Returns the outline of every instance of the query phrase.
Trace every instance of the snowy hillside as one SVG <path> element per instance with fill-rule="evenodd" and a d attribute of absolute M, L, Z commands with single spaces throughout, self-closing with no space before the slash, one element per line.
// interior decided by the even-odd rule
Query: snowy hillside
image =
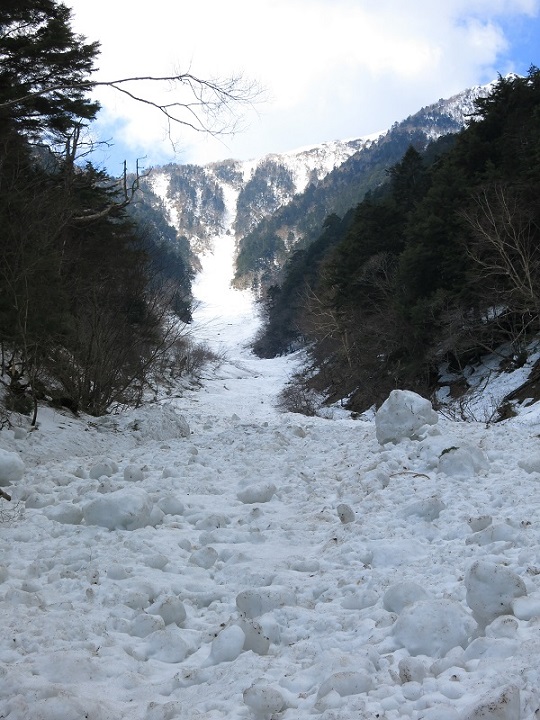
<path fill-rule="evenodd" d="M 441 136 L 445 132 L 454 132 L 455 130 L 444 127 L 449 121 L 459 127 L 465 126 L 475 112 L 475 103 L 478 98 L 485 97 L 493 90 L 495 83 L 490 83 L 483 86 L 475 86 L 447 99 L 441 99 L 437 102 L 424 108 L 414 116 L 416 126 L 416 120 L 419 115 L 423 115 L 423 121 L 420 126 L 429 137 L 434 140 Z"/>
<path fill-rule="evenodd" d="M 208 247 L 208 239 L 228 229 L 238 237 L 247 232 L 262 219 L 290 201 L 294 195 L 303 191 L 310 182 L 317 182 L 354 153 L 370 145 L 377 135 L 353 140 L 328 142 L 284 154 L 273 154 L 250 161 L 229 160 L 200 167 L 191 165 L 169 165 L 154 169 L 149 177 L 142 182 L 142 191 L 147 187 L 162 201 L 168 216 L 167 220 L 183 235 L 189 239 L 195 252 L 204 252 Z M 232 208 L 233 214 L 228 222 L 227 217 Z"/>
<path fill-rule="evenodd" d="M 247 161 L 228 160 L 203 166 L 171 164 L 153 169 L 149 177 L 141 180 L 141 190 L 146 202 L 155 202 L 148 191 L 154 194 L 165 210 L 168 222 L 176 228 L 179 234 L 188 238 L 195 254 L 208 250 L 210 238 L 229 230 L 239 242 L 262 222 L 303 194 L 309 186 L 318 186 L 335 171 L 354 158 L 361 158 L 380 144 L 388 145 L 389 139 L 395 131 L 422 134 L 428 140 L 433 140 L 444 134 L 458 132 L 474 111 L 474 100 L 488 93 L 491 86 L 469 88 L 449 99 L 442 99 L 410 117 L 395 123 L 390 130 L 355 139 L 331 141 L 281 154 L 273 154 Z M 290 228 L 280 228 L 278 234 L 286 242 L 290 231 L 296 237 L 294 218 Z M 318 197 L 324 215 L 334 210 Z M 374 160 L 368 160 L 363 172 L 373 171 Z M 401 156 L 393 159 L 386 157 L 385 169 Z M 338 183 L 343 193 L 343 178 Z"/>
<path fill-rule="evenodd" d="M 532 407 L 527 417 L 496 425 L 453 423 L 438 416 L 416 396 L 397 392 L 372 421 L 337 415 L 332 420 L 277 414 L 273 401 L 296 359 L 257 360 L 244 346 L 256 325 L 250 298 L 230 289 L 223 268 L 232 266 L 233 240 L 222 236 L 198 280 L 197 334 L 228 353 L 227 361 L 210 372 L 201 389 L 98 421 L 42 411 L 39 429 L 5 428 L 0 432 L 0 483 L 13 501 L 0 500 L 0 717 L 12 720 L 298 720 L 357 720 L 363 718 L 430 720 L 533 720 L 540 713 L 540 544 L 538 484 L 540 479 L 539 416 Z"/>

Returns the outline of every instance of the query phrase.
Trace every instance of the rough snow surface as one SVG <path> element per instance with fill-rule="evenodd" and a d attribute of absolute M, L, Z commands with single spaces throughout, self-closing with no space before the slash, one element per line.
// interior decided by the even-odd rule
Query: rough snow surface
<path fill-rule="evenodd" d="M 259 361 L 243 347 L 257 324 L 250 296 L 234 293 L 221 276 L 233 250 L 228 238 L 220 238 L 196 287 L 202 302 L 197 315 L 197 333 L 228 356 L 206 379 L 202 388 L 140 410 L 96 420 L 41 411 L 39 429 L 24 434 L 5 427 L 0 433 L 0 470 L 7 472 L 12 503 L 0 499 L 0 717 L 12 720 L 315 720 L 357 720 L 361 718 L 428 720 L 534 720 L 540 708 L 540 503 L 539 420 L 531 406 L 527 419 L 491 425 L 434 420 L 431 408 L 410 395 L 408 408 L 422 409 L 424 423 L 404 433 L 396 427 L 379 443 L 374 422 L 337 416 L 333 420 L 278 414 L 272 403 L 295 359 Z"/>

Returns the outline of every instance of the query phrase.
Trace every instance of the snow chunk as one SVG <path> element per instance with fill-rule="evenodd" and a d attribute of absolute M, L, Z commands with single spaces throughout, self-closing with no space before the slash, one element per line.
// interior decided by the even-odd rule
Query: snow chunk
<path fill-rule="evenodd" d="M 534 618 L 540 618 L 540 597 L 538 595 L 527 597 L 522 596 L 513 600 L 511 604 L 513 614 L 519 619 L 528 621 Z"/>
<path fill-rule="evenodd" d="M 19 482 L 23 477 L 25 470 L 25 466 L 18 453 L 4 450 L 0 448 L 0 487 L 4 487 Z"/>
<path fill-rule="evenodd" d="M 87 524 L 105 527 L 111 530 L 118 529 L 133 530 L 153 524 L 153 504 L 148 494 L 140 488 L 135 487 L 118 490 L 89 502 L 83 509 L 84 518 Z"/>
<path fill-rule="evenodd" d="M 173 624 L 180 625 L 186 620 L 186 612 L 185 607 L 181 600 L 177 597 L 172 595 L 166 595 L 158 600 L 145 610 L 151 614 L 158 615 L 162 617 L 166 625 Z"/>
<path fill-rule="evenodd" d="M 473 533 L 479 532 L 485 529 L 492 524 L 492 516 L 487 514 L 482 515 L 468 518 L 467 522 Z"/>
<path fill-rule="evenodd" d="M 270 501 L 276 491 L 276 487 L 272 482 L 267 482 L 256 485 L 253 485 L 246 488 L 237 493 L 237 497 L 241 502 L 245 504 L 264 503 Z"/>
<path fill-rule="evenodd" d="M 203 517 L 195 522 L 195 528 L 199 530 L 212 530 L 226 527 L 229 525 L 230 521 L 228 517 L 221 514 L 214 513 Z"/>
<path fill-rule="evenodd" d="M 118 465 L 112 460 L 107 458 L 103 458 L 91 467 L 89 471 L 89 475 L 90 479 L 98 479 L 103 476 L 110 477 L 118 472 Z"/>
<path fill-rule="evenodd" d="M 50 520 L 65 524 L 70 524 L 77 525 L 81 523 L 83 519 L 83 513 L 81 509 L 72 503 L 67 502 L 63 502 L 48 508 L 44 511 L 46 515 Z"/>
<path fill-rule="evenodd" d="M 481 449 L 468 445 L 463 445 L 459 447 L 451 447 L 441 455 L 438 466 L 439 472 L 442 472 L 451 477 L 471 477 L 489 469 L 489 463 L 487 458 Z"/>
<path fill-rule="evenodd" d="M 268 718 L 276 713 L 281 712 L 285 705 L 285 701 L 280 691 L 269 686 L 259 685 L 261 686 L 253 685 L 243 692 L 243 699 L 245 704 L 252 710 L 256 717 Z"/>
<path fill-rule="evenodd" d="M 427 669 L 423 662 L 417 658 L 407 657 L 409 658 L 402 658 L 398 664 L 399 678 L 402 683 L 415 682 L 420 683 L 424 681 L 427 675 Z"/>
<path fill-rule="evenodd" d="M 123 476 L 125 481 L 134 482 L 139 482 L 144 480 L 144 473 L 142 469 L 133 465 L 129 465 L 124 468 Z"/>
<path fill-rule="evenodd" d="M 204 664 L 205 666 L 234 661 L 241 653 L 244 649 L 245 637 L 243 630 L 237 625 L 233 625 L 224 629 L 212 642 L 210 653 L 209 657 Z"/>
<path fill-rule="evenodd" d="M 373 685 L 370 675 L 366 672 L 342 671 L 333 674 L 326 680 L 321 685 L 318 692 L 318 698 L 324 697 L 331 692 L 335 692 L 342 697 L 359 694 L 371 690 Z"/>
<path fill-rule="evenodd" d="M 441 511 L 445 509 L 446 506 L 439 497 L 436 495 L 416 501 L 407 506 L 404 511 L 405 516 L 417 516 L 429 522 L 438 518 Z"/>
<path fill-rule="evenodd" d="M 497 693 L 486 697 L 472 708 L 463 716 L 463 720 L 520 720 L 520 691 L 516 686 L 512 685 L 498 691 L 493 691 Z"/>
<path fill-rule="evenodd" d="M 207 546 L 193 552 L 189 559 L 190 563 L 198 566 L 204 569 L 208 569 L 212 567 L 218 559 L 218 553 L 212 546 Z"/>
<path fill-rule="evenodd" d="M 466 600 L 473 613 L 475 620 L 483 627 L 493 621 L 497 616 L 512 614 L 512 601 L 516 598 L 527 594 L 526 587 L 522 579 L 514 572 L 510 568 L 483 560 L 477 560 L 470 568 L 465 576 L 466 594 Z"/>
<path fill-rule="evenodd" d="M 267 655 L 270 647 L 270 639 L 266 636 L 262 627 L 257 621 L 245 618 L 241 618 L 238 623 L 244 634 L 245 639 L 243 649 L 247 651 L 250 650 L 259 655 Z"/>
<path fill-rule="evenodd" d="M 172 515 L 183 515 L 185 511 L 185 507 L 179 498 L 173 495 L 168 495 L 159 500 L 158 504 L 161 509 L 165 514 Z"/>
<path fill-rule="evenodd" d="M 140 439 L 149 440 L 166 440 L 180 437 L 185 438 L 189 437 L 191 433 L 189 425 L 183 416 L 179 414 L 169 405 L 161 405 L 159 406 L 151 406 L 140 409 L 138 417 L 133 420 L 127 427 L 131 430 L 137 433 Z"/>
<path fill-rule="evenodd" d="M 142 613 L 135 617 L 131 625 L 130 631 L 130 635 L 141 638 L 145 638 L 152 633 L 162 630 L 165 626 L 164 620 L 160 616 Z"/>
<path fill-rule="evenodd" d="M 519 642 L 517 639 L 488 637 L 478 637 L 473 641 L 463 653 L 462 660 L 465 665 L 472 660 L 488 659 L 506 659 L 514 656 L 519 648 Z"/>
<path fill-rule="evenodd" d="M 428 594 L 419 584 L 409 581 L 393 584 L 385 593 L 383 597 L 383 606 L 387 611 L 391 612 L 400 613 L 406 607 L 420 601 L 430 599 Z"/>
<path fill-rule="evenodd" d="M 529 474 L 534 473 L 540 473 L 540 454 L 534 454 L 529 457 L 525 459 L 518 461 L 518 466 L 523 469 Z"/>
<path fill-rule="evenodd" d="M 515 617 L 511 616 L 505 615 L 497 617 L 494 621 L 487 626 L 485 632 L 487 637 L 504 638 L 513 638 L 516 636 L 519 626 L 515 616 L 521 619 L 531 619 L 528 617 L 522 617 L 520 613 L 521 609 L 525 612 L 525 608 L 518 607 L 517 609 L 515 604 L 522 600 L 529 600 L 525 597 L 517 598 L 512 604 Z M 538 609 L 540 615 L 540 606 Z"/>
<path fill-rule="evenodd" d="M 107 576 L 109 579 L 120 580 L 126 579 L 128 577 L 128 573 L 122 564 L 114 563 L 108 567 L 107 572 Z"/>
<path fill-rule="evenodd" d="M 402 683 L 406 683 L 413 682 L 422 683 L 427 674 L 427 670 L 423 662 L 419 659 L 415 657 L 406 657 L 408 658 L 403 658 L 399 661 L 398 666 L 399 676 Z"/>
<path fill-rule="evenodd" d="M 470 637 L 476 628 L 476 623 L 463 609 L 460 604 L 454 601 L 442 599 L 441 600 L 421 601 L 405 608 L 394 625 L 393 632 L 395 639 L 413 655 L 427 655 L 431 657 L 443 657 L 448 651 L 457 646 L 465 647 Z"/>
<path fill-rule="evenodd" d="M 353 509 L 348 504 L 342 503 L 337 506 L 336 510 L 339 518 L 342 523 L 347 524 L 355 521 L 355 514 Z"/>
<path fill-rule="evenodd" d="M 389 442 L 399 443 L 403 438 L 417 439 L 425 429 L 427 425 L 435 425 L 438 421 L 438 415 L 433 409 L 430 401 L 411 391 L 403 390 L 394 390 L 378 410 L 375 416 L 376 435 L 378 442 L 382 445 Z"/>
<path fill-rule="evenodd" d="M 239 611 L 247 617 L 252 619 L 271 611 L 279 607 L 296 604 L 296 598 L 291 590 L 284 588 L 266 588 L 249 589 L 241 592 L 237 595 L 236 601 L 236 605 Z"/>
<path fill-rule="evenodd" d="M 474 533 L 468 537 L 467 537 L 465 541 L 467 545 L 476 544 L 483 546 L 496 542 L 504 541 L 505 542 L 511 542 L 515 540 L 519 534 L 518 530 L 505 523 L 498 523 L 487 527 L 483 530 Z"/>
<path fill-rule="evenodd" d="M 160 661 L 170 663 L 178 663 L 183 661 L 188 654 L 190 649 L 188 644 L 184 639 L 181 632 L 177 626 L 173 625 L 169 625 L 164 629 L 159 630 L 146 637 L 147 641 L 144 652 L 146 658 L 153 658 Z"/>

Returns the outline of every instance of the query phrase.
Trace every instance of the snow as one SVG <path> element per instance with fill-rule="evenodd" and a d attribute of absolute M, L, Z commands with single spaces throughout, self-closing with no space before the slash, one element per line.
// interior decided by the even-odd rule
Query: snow
<path fill-rule="evenodd" d="M 272 153 L 259 158 L 238 162 L 244 182 L 248 182 L 256 170 L 258 166 L 269 161 L 273 161 L 287 168 L 293 177 L 295 189 L 295 194 L 302 193 L 312 179 L 313 172 L 321 178 L 343 163 L 356 152 L 368 147 L 382 136 L 384 132 L 377 132 L 358 138 L 352 138 L 348 140 L 339 140 L 329 141 L 313 145 L 306 145 L 287 152 L 276 154 Z"/>
<path fill-rule="evenodd" d="M 22 479 L 25 470 L 24 463 L 16 452 L 12 452 L 0 449 L 0 486 L 7 486 L 13 483 L 16 483 Z"/>
<path fill-rule="evenodd" d="M 435 425 L 438 421 L 438 417 L 429 400 L 422 398 L 413 392 L 404 390 L 393 390 L 387 399 L 376 412 L 375 419 L 376 438 L 382 444 L 389 442 L 398 442 L 405 438 L 415 439 L 427 425 Z"/>
<path fill-rule="evenodd" d="M 224 356 L 196 389 L 102 419 L 75 417 L 41 408 L 38 429 L 4 427 L 0 432 L 0 476 L 13 501 L 0 500 L 0 716 L 12 720 L 272 720 L 357 720 L 361 718 L 428 720 L 534 720 L 540 708 L 540 493 L 539 412 L 533 404 L 520 417 L 496 424 L 452 422 L 413 395 L 396 393 L 394 412 L 356 421 L 342 412 L 329 419 L 277 413 L 275 398 L 298 359 L 258 360 L 245 346 L 259 324 L 250 295 L 229 287 L 234 241 L 225 234 L 206 257 L 195 289 L 200 301 L 193 333 Z"/>
<path fill-rule="evenodd" d="M 179 216 L 178 211 L 168 194 L 170 183 L 170 173 L 163 172 L 152 172 L 149 177 L 149 183 L 152 190 L 162 201 L 165 209 L 168 215 L 169 220 L 173 226 L 178 227 L 179 223 Z"/>

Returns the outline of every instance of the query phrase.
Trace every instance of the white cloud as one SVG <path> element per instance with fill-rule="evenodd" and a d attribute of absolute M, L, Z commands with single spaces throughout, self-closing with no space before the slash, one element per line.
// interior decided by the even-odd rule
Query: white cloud
<path fill-rule="evenodd" d="M 515 16 L 537 16 L 540 0 L 445 0 L 444 4 L 426 0 L 286 0 L 199 0 L 190 4 L 161 0 L 136 5 L 118 0 L 67 0 L 74 9 L 75 28 L 91 39 L 101 40 L 100 78 L 145 74 L 168 74 L 175 67 L 206 77 L 224 76 L 241 71 L 267 88 L 268 102 L 248 112 L 249 129 L 225 144 L 183 132 L 175 134 L 184 153 L 179 159 L 200 162 L 227 156 L 248 157 L 340 137 L 358 136 L 382 129 L 428 103 L 473 84 L 486 82 L 510 68 L 500 67 L 502 54 L 508 51 L 503 22 Z M 150 108 L 130 103 L 110 90 L 98 95 L 105 109 L 101 127 L 120 119 L 126 123 L 120 141 L 137 152 L 146 148 L 152 162 L 161 162 L 172 155 L 163 118 Z"/>

